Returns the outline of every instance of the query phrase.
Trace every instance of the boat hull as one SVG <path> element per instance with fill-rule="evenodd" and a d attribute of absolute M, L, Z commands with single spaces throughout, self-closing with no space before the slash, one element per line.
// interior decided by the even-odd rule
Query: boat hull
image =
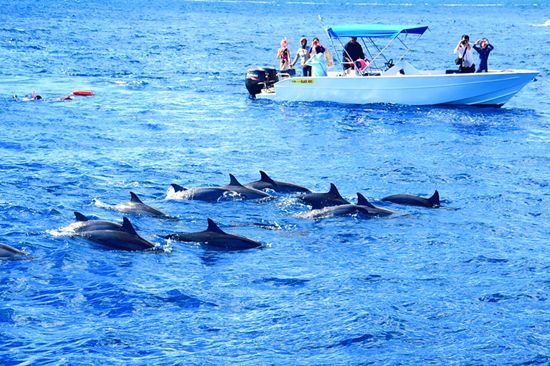
<path fill-rule="evenodd" d="M 389 75 L 357 77 L 340 77 L 336 76 L 318 77 L 300 77 L 284 79 L 274 84 L 274 92 L 262 92 L 256 97 L 284 101 L 319 101 L 354 104 L 386 103 L 412 105 L 464 105 L 501 106 L 517 93 L 537 75 L 537 71 L 521 70 L 510 70 L 485 73 L 461 74 L 442 74 Z"/>

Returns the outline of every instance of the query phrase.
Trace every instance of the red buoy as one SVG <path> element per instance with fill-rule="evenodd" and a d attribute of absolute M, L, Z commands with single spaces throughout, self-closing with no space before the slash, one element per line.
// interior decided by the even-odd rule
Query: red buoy
<path fill-rule="evenodd" d="M 95 95 L 93 91 L 89 90 L 74 90 L 72 93 L 73 95 L 78 96 L 93 96 Z"/>

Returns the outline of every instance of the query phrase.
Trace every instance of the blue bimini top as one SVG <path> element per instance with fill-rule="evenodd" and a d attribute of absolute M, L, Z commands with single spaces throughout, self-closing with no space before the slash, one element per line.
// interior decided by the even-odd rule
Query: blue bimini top
<path fill-rule="evenodd" d="M 349 24 L 345 25 L 339 25 L 327 28 L 327 32 L 331 38 L 350 37 L 390 38 L 395 38 L 400 34 L 415 34 L 422 35 L 428 28 L 428 26 L 415 26 L 393 25 L 371 24 Z"/>

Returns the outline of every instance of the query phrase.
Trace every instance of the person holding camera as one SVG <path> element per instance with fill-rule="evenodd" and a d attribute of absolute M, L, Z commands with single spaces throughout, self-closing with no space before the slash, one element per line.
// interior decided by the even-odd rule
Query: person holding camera
<path fill-rule="evenodd" d="M 473 53 L 471 45 L 469 43 L 469 35 L 464 34 L 459 42 L 455 48 L 454 53 L 458 56 L 455 62 L 459 67 L 459 73 L 471 73 L 475 72 L 475 67 Z"/>
<path fill-rule="evenodd" d="M 478 53 L 480 59 L 480 63 L 479 67 L 477 71 L 478 73 L 483 72 L 488 72 L 488 61 L 489 53 L 495 48 L 489 42 L 487 38 L 483 38 L 478 40 L 473 47 Z"/>

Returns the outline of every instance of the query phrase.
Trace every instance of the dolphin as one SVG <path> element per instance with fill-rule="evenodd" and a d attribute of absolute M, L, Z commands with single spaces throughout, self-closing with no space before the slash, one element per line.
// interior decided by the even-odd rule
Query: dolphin
<path fill-rule="evenodd" d="M 112 210 L 113 209 L 120 212 L 125 213 L 144 215 L 167 218 L 169 216 L 162 212 L 150 206 L 143 203 L 140 199 L 134 192 L 130 192 L 131 197 L 130 201 L 112 206 Z"/>
<path fill-rule="evenodd" d="M 272 197 L 270 195 L 260 190 L 243 186 L 235 177 L 233 174 L 229 174 L 230 178 L 230 182 L 228 185 L 221 187 L 234 192 L 244 199 L 259 199 L 263 198 Z"/>
<path fill-rule="evenodd" d="M 404 205 L 421 206 L 423 207 L 436 208 L 440 206 L 440 200 L 439 193 L 436 189 L 434 193 L 430 198 L 424 198 L 417 196 L 405 194 L 400 194 L 388 196 L 381 199 L 381 200 Z"/>
<path fill-rule="evenodd" d="M 357 206 L 364 207 L 366 207 L 369 214 L 375 216 L 388 216 L 394 214 L 395 214 L 395 212 L 372 205 L 362 194 L 358 192 L 357 195 Z"/>
<path fill-rule="evenodd" d="M 317 218 L 331 216 L 345 216 L 356 215 L 363 218 L 368 218 L 380 216 L 389 216 L 395 212 L 388 210 L 376 207 L 369 202 L 361 193 L 357 193 L 358 200 L 357 204 L 346 204 L 334 206 L 330 206 L 313 210 L 302 216 L 309 218 Z"/>
<path fill-rule="evenodd" d="M 86 231 L 80 233 L 80 236 L 90 241 L 107 247 L 113 249 L 132 251 L 152 249 L 155 245 L 138 235 L 130 221 L 125 216 L 120 229 L 105 229 Z"/>
<path fill-rule="evenodd" d="M 335 206 L 339 205 L 350 204 L 350 202 L 344 199 L 340 194 L 338 190 L 335 185 L 331 182 L 329 191 L 325 193 L 309 193 L 304 195 L 300 197 L 300 200 L 314 209 L 319 209 L 330 206 Z"/>
<path fill-rule="evenodd" d="M 5 258 L 9 258 L 21 256 L 27 255 L 23 252 L 17 249 L 7 245 L 3 244 L 0 243 L 0 259 Z"/>
<path fill-rule="evenodd" d="M 92 220 L 87 217 L 81 213 L 75 211 L 74 213 L 76 221 L 60 230 L 66 232 L 71 231 L 69 232 L 79 233 L 87 231 L 102 230 L 120 230 L 122 227 L 122 225 L 113 222 L 101 220 Z"/>
<path fill-rule="evenodd" d="M 257 181 L 251 182 L 244 185 L 247 187 L 256 189 L 261 190 L 270 189 L 276 192 L 283 193 L 311 193 L 311 191 L 304 187 L 290 183 L 283 182 L 274 180 L 270 177 L 265 172 L 260 170 L 261 179 Z"/>
<path fill-rule="evenodd" d="M 172 198 L 178 199 L 207 201 L 209 202 L 218 201 L 231 194 L 233 192 L 225 188 L 219 187 L 207 187 L 189 188 L 185 188 L 177 184 L 171 184 L 174 194 Z"/>
<path fill-rule="evenodd" d="M 196 242 L 215 249 L 226 250 L 242 250 L 256 248 L 261 246 L 260 243 L 242 236 L 229 234 L 220 229 L 216 223 L 209 218 L 208 221 L 208 226 L 206 230 L 200 232 L 184 233 L 177 233 L 164 236 L 168 239 L 185 242 Z"/>

